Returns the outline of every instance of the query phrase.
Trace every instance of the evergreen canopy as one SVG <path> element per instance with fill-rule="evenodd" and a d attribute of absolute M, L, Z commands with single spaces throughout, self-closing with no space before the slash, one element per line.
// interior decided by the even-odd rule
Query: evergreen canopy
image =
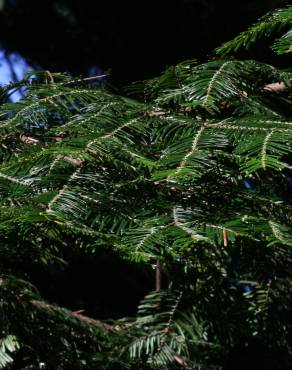
<path fill-rule="evenodd" d="M 0 366 L 9 366 L 15 351 L 15 368 L 36 368 L 41 362 L 45 368 L 72 369 L 138 369 L 206 369 L 227 367 L 224 357 L 237 348 L 250 348 L 255 342 L 291 354 L 291 280 L 292 268 L 291 204 L 292 168 L 291 71 L 250 60 L 225 59 L 228 53 L 278 28 L 286 32 L 275 44 L 274 50 L 281 54 L 291 51 L 291 35 L 292 11 L 291 7 L 271 13 L 245 33 L 217 50 L 224 55 L 203 64 L 189 60 L 167 70 L 160 77 L 130 85 L 124 96 L 115 94 L 104 82 L 91 86 L 84 80 L 73 80 L 63 75 L 44 72 L 29 73 L 21 83 L 2 88 L 3 99 L 20 87 L 26 90 L 24 99 L 16 103 L 3 102 L 0 109 L 1 163 L 0 174 L 1 212 L 0 216 L 1 316 Z M 163 266 L 163 289 L 149 293 L 141 303 L 136 318 L 110 323 L 103 323 L 43 301 L 30 282 L 30 271 L 21 274 L 16 267 L 33 261 L 42 266 L 54 261 L 61 261 L 67 248 L 88 250 L 98 254 L 99 248 L 110 248 L 118 256 L 138 263 Z M 274 27 L 268 26 L 272 18 Z"/>

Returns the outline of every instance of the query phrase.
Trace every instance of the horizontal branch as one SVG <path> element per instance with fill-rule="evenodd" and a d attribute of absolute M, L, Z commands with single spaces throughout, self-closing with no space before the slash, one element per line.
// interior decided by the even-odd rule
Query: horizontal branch
<path fill-rule="evenodd" d="M 61 314 L 70 318 L 78 320 L 81 323 L 96 327 L 97 328 L 114 332 L 119 330 L 119 327 L 110 325 L 99 320 L 94 319 L 81 314 L 80 311 L 73 312 L 68 310 L 64 308 L 61 308 L 55 305 L 49 304 L 43 301 L 37 300 L 31 300 L 30 303 L 34 306 L 47 312 L 55 313 L 57 314 Z"/>

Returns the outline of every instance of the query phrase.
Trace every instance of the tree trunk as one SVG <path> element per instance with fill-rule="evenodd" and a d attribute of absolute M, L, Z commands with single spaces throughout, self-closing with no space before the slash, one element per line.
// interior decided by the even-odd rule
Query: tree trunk
<path fill-rule="evenodd" d="M 158 293 L 161 289 L 161 261 L 159 260 L 157 260 L 156 267 L 156 279 L 155 284 L 156 290 Z"/>

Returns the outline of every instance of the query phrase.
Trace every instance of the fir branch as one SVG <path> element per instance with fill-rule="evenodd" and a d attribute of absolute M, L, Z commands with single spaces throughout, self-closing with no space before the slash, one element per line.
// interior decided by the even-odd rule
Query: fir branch
<path fill-rule="evenodd" d="M 62 188 L 52 199 L 48 204 L 47 207 L 46 212 L 49 213 L 53 212 L 52 208 L 54 205 L 62 196 L 66 191 L 71 183 L 77 178 L 81 170 L 81 167 L 80 167 L 75 171 L 73 172 L 66 183 Z"/>
<path fill-rule="evenodd" d="M 267 148 L 269 141 L 273 135 L 274 133 L 274 131 L 271 131 L 271 132 L 267 134 L 265 138 L 262 146 L 261 155 L 261 162 L 263 169 L 266 169 L 267 157 Z"/>
<path fill-rule="evenodd" d="M 209 103 L 209 100 L 212 99 L 211 94 L 213 88 L 214 90 L 214 85 L 219 77 L 227 66 L 233 62 L 229 61 L 225 61 L 221 66 L 214 74 L 209 83 L 207 89 L 206 94 L 203 99 L 203 107 L 208 107 Z"/>
<path fill-rule="evenodd" d="M 175 175 L 179 174 L 186 166 L 188 161 L 188 158 L 192 156 L 194 153 L 194 152 L 198 150 L 198 143 L 205 129 L 205 126 L 202 126 L 198 131 L 193 140 L 191 148 L 189 152 L 185 155 L 175 173 Z"/>

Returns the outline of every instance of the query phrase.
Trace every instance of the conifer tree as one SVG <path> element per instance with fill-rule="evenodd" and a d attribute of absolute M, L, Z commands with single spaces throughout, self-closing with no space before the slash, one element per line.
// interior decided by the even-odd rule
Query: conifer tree
<path fill-rule="evenodd" d="M 199 65 L 194 59 L 169 68 L 159 77 L 131 85 L 123 96 L 113 93 L 106 84 L 88 85 L 88 81 L 69 79 L 65 75 L 42 72 L 29 73 L 21 83 L 2 88 L 3 99 L 20 87 L 26 89 L 25 97 L 17 103 L 4 102 L 0 109 L 1 162 L 0 175 L 1 213 L 0 217 L 1 317 L 0 366 L 10 366 L 11 357 L 15 356 L 15 368 L 36 368 L 39 364 L 48 369 L 211 369 L 228 367 L 224 359 L 241 347 L 244 351 L 259 343 L 266 348 L 291 354 L 292 325 L 288 318 L 291 311 L 292 238 L 291 233 L 291 155 L 292 131 L 291 108 L 291 71 L 250 60 L 238 60 L 227 56 L 241 46 L 247 47 L 258 38 L 279 30 L 286 33 L 274 43 L 273 49 L 279 54 L 291 52 L 292 7 L 270 13 L 246 32 L 218 49 L 217 58 Z M 113 323 L 103 323 L 43 300 L 30 280 L 30 271 L 18 272 L 19 265 L 28 266 L 31 260 L 40 265 L 62 260 L 65 248 L 89 250 L 108 247 L 119 257 L 158 268 L 156 290 L 148 294 L 139 306 L 137 317 Z"/>

